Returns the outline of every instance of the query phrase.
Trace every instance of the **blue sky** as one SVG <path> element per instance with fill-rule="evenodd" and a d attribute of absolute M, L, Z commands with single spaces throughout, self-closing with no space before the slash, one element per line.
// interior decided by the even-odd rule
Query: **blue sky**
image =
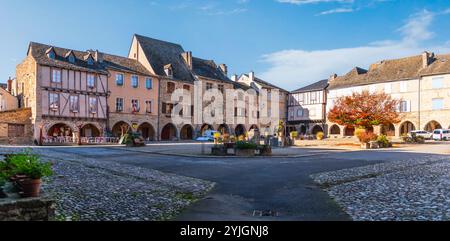
<path fill-rule="evenodd" d="M 355 66 L 366 67 L 371 63 L 379 60 L 419 54 L 425 50 L 441 53 L 450 53 L 450 1 L 446 0 L 241 0 L 132 0 L 125 1 L 101 0 L 94 1 L 82 0 L 76 1 L 62 0 L 0 0 L 0 53 L 0 79 L 3 83 L 8 77 L 15 75 L 15 66 L 24 58 L 29 40 L 79 50 L 94 49 L 120 55 L 127 55 L 133 33 L 178 43 L 196 56 L 227 64 L 231 73 L 244 73 L 254 70 L 256 75 L 290 90 L 329 77 L 332 73 L 343 74 Z"/>

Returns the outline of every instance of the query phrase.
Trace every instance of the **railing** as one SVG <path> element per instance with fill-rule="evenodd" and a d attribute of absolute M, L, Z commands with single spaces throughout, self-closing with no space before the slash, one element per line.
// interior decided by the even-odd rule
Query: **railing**
<path fill-rule="evenodd" d="M 68 136 L 60 136 L 58 137 L 44 137 L 43 140 L 43 144 L 46 145 L 68 145 L 79 144 L 79 139 Z M 81 137 L 81 144 L 98 144 L 96 145 L 103 144 L 118 144 L 120 139 L 121 138 L 115 137 Z"/>

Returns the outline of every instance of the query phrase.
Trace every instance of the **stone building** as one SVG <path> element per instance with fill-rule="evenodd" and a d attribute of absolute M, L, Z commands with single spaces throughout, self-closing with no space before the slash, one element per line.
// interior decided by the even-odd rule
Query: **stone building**
<path fill-rule="evenodd" d="M 172 119 L 172 111 L 174 107 L 178 102 L 172 99 L 172 94 L 177 90 L 186 90 L 191 97 L 191 103 L 193 103 L 193 92 L 195 79 L 191 71 L 185 63 L 182 55 L 188 53 L 178 44 L 162 41 L 139 35 L 134 34 L 128 57 L 136 60 L 140 63 L 153 75 L 160 76 L 159 82 L 158 119 L 156 129 L 158 140 L 162 140 L 166 141 L 183 139 L 188 140 L 194 138 L 194 129 L 192 116 L 188 115 L 194 107 L 191 106 L 183 106 L 183 113 L 188 116 L 186 120 L 181 123 L 174 123 Z"/>
<path fill-rule="evenodd" d="M 270 120 L 265 122 L 261 117 L 261 116 L 258 110 L 256 113 L 248 113 L 257 117 L 257 123 L 246 123 L 246 130 L 249 131 L 256 128 L 263 134 L 269 132 L 267 133 L 272 133 L 274 127 L 278 125 L 278 121 L 283 121 L 285 124 L 287 120 L 287 101 L 289 93 L 288 91 L 281 88 L 259 78 L 255 76 L 255 74 L 253 71 L 248 74 L 242 74 L 240 77 L 234 76 L 231 79 L 237 82 L 255 90 L 258 96 L 259 96 L 263 89 L 267 92 L 267 115 Z M 278 93 L 278 100 L 274 99 L 278 104 L 277 108 L 273 107 L 271 101 L 276 90 Z M 278 116 L 276 117 L 273 112 L 278 108 Z M 257 105 L 260 105 L 258 97 Z M 277 119 L 277 121 L 273 120 Z"/>
<path fill-rule="evenodd" d="M 108 54 L 103 54 L 104 59 L 103 64 L 109 73 L 108 80 L 108 88 L 109 92 L 108 101 L 108 129 L 112 136 L 119 137 L 130 131 L 139 132 L 145 140 L 150 141 L 157 140 L 156 129 L 158 122 L 158 101 L 159 77 L 153 74 L 149 71 L 140 63 L 134 59 Z"/>
<path fill-rule="evenodd" d="M 315 135 L 319 132 L 323 132 L 326 134 L 328 129 L 326 125 L 326 109 L 328 80 L 322 80 L 291 92 L 288 101 L 288 126 L 289 132 L 296 131 L 301 135 Z"/>
<path fill-rule="evenodd" d="M 20 108 L 31 108 L 31 119 L 33 138 L 35 142 L 47 144 L 67 144 L 80 142 L 82 137 L 103 136 L 106 127 L 107 113 L 107 80 L 108 72 L 104 69 L 102 64 L 103 60 L 98 51 L 77 51 L 31 42 L 28 48 L 27 57 L 16 67 L 16 91 Z"/>
<path fill-rule="evenodd" d="M 0 87 L 0 112 L 5 111 L 14 110 L 18 108 L 19 106 L 18 98 L 14 95 L 13 86 L 14 80 L 10 78 L 9 78 L 7 82 L 7 84 L 2 84 L 4 85 Z"/>
<path fill-rule="evenodd" d="M 33 140 L 32 124 L 31 119 L 31 108 L 23 108 L 19 109 L 4 111 L 0 113 L 0 144 L 32 144 Z"/>
<path fill-rule="evenodd" d="M 329 80 L 329 84 L 327 102 L 327 110 L 331 109 L 336 98 L 350 95 L 354 92 L 360 92 L 364 90 L 371 92 L 384 92 L 392 95 L 393 98 L 401 100 L 400 104 L 398 108 L 402 115 L 402 121 L 396 124 L 392 124 L 375 128 L 375 132 L 385 134 L 392 137 L 399 137 L 408 133 L 412 130 L 425 130 L 430 131 L 441 128 L 450 128 L 450 54 L 442 55 L 436 55 L 433 53 L 425 52 L 421 55 L 398 59 L 381 61 L 377 63 L 372 64 L 368 70 L 356 67 L 344 76 L 333 75 Z M 330 136 L 354 136 L 354 127 L 339 126 L 334 123 L 327 121 Z"/>

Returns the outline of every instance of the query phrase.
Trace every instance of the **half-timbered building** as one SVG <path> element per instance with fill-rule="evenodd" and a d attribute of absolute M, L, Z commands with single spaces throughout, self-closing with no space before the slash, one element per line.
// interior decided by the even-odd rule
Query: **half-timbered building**
<path fill-rule="evenodd" d="M 102 64 L 103 60 L 102 54 L 97 51 L 78 51 L 31 42 L 29 46 L 26 59 L 16 67 L 16 92 L 19 99 L 19 105 L 23 108 L 31 108 L 31 115 L 33 138 L 36 143 L 47 144 L 55 143 L 66 144 L 86 142 L 88 138 L 104 136 L 107 120 L 108 73 Z"/>

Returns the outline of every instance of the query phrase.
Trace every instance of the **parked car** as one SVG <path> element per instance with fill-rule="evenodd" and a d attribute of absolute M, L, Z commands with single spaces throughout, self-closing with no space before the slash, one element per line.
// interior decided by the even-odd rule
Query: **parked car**
<path fill-rule="evenodd" d="M 450 140 L 450 130 L 440 129 L 435 129 L 433 133 L 433 139 L 437 141 L 446 140 L 444 141 Z"/>
<path fill-rule="evenodd" d="M 424 138 L 425 139 L 432 139 L 433 135 L 434 134 L 424 130 L 414 130 L 416 131 L 412 131 L 411 130 L 410 135 L 415 134 L 416 136 L 420 136 Z"/>
<path fill-rule="evenodd" d="M 214 141 L 214 134 L 219 132 L 217 131 L 212 130 L 208 130 L 204 132 L 203 136 L 197 138 L 196 140 L 199 141 Z"/>

